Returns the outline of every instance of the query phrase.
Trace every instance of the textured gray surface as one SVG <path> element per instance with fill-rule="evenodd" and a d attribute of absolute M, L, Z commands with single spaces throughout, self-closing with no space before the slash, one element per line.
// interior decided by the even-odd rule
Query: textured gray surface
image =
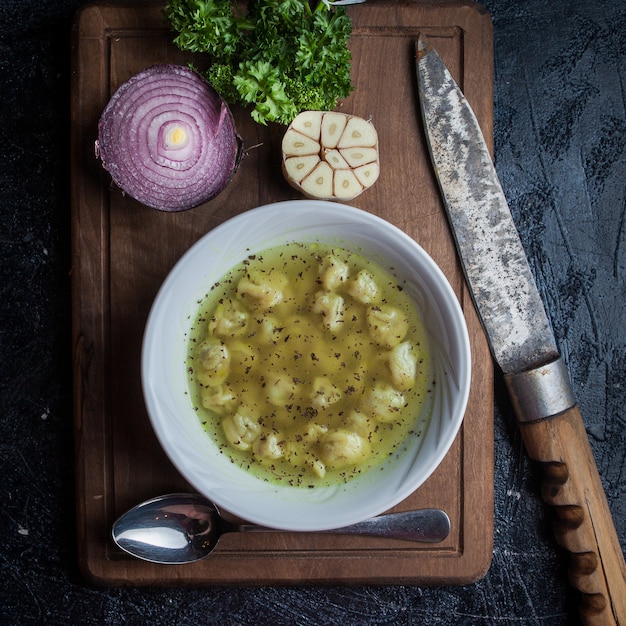
<path fill-rule="evenodd" d="M 492 567 L 483 581 L 464 587 L 425 588 L 395 587 L 217 589 L 97 589 L 82 582 L 75 567 L 70 365 L 69 146 L 69 41 L 71 18 L 79 0 L 0 0 L 0 238 L 2 253 L 0 292 L 0 526 L 0 624 L 221 624 L 225 625 L 428 624 L 576 624 L 575 596 L 566 585 L 566 560 L 550 536 L 549 517 L 538 497 L 539 475 L 524 455 L 501 380 L 497 381 L 495 411 L 495 540 Z M 495 139 L 497 168 L 572 378 L 621 542 L 626 548 L 626 381 L 626 225 L 626 4 L 621 0 L 488 0 L 484 4 L 493 17 L 495 40 Z"/>

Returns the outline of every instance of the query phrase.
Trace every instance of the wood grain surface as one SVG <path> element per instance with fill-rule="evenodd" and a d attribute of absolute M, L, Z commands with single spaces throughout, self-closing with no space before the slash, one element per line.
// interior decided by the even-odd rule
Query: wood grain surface
<path fill-rule="evenodd" d="M 471 395 L 463 426 L 447 457 L 426 483 L 395 510 L 423 507 L 443 507 L 451 517 L 452 531 L 445 543 L 431 545 L 358 537 L 284 533 L 226 535 L 215 552 L 206 560 L 187 566 L 158 566 L 134 560 L 118 551 L 110 540 L 110 526 L 119 514 L 140 501 L 161 493 L 190 489 L 164 455 L 152 432 L 142 399 L 139 366 L 142 332 L 151 303 L 160 284 L 181 255 L 202 235 L 235 214 L 266 203 L 299 197 L 282 178 L 280 167 L 281 126 L 262 127 L 252 122 L 246 111 L 234 109 L 237 127 L 249 151 L 229 187 L 215 200 L 189 212 L 168 215 L 142 206 L 115 190 L 95 158 L 93 149 L 99 115 L 117 86 L 145 67 L 162 62 L 184 63 L 192 59 L 174 48 L 159 5 L 90 5 L 81 10 L 74 25 L 72 99 L 72 248 L 75 452 L 76 456 L 78 555 L 82 572 L 95 582 L 111 585 L 310 584 L 349 583 L 394 584 L 467 584 L 485 575 L 491 560 L 493 531 L 493 372 L 488 348 L 465 286 L 428 157 L 419 119 L 413 59 L 414 43 L 419 32 L 425 32 L 463 88 L 480 121 L 488 143 L 492 146 L 492 28 L 489 16 L 473 3 L 370 2 L 349 9 L 355 27 L 352 39 L 354 93 L 341 105 L 341 110 L 372 119 L 380 137 L 381 175 L 375 186 L 350 204 L 388 219 L 418 241 L 442 268 L 460 299 L 469 329 L 474 363 Z"/>

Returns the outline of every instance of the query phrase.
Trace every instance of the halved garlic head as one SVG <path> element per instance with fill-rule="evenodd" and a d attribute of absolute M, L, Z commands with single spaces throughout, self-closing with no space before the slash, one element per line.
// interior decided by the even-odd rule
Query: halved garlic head
<path fill-rule="evenodd" d="M 373 185 L 378 178 L 380 169 L 377 131 L 372 123 L 356 116 L 337 112 L 306 111 L 299 114 L 288 127 L 282 141 L 282 167 L 285 178 L 294 187 L 310 198 L 329 200 L 351 200 Z"/>

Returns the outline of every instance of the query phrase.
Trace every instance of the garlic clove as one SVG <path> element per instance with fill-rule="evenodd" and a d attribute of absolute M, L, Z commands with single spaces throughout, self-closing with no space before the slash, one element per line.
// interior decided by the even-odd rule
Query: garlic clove
<path fill-rule="evenodd" d="M 338 151 L 340 154 L 351 167 L 355 168 L 378 160 L 378 150 L 373 147 L 354 147 L 352 148 L 344 148 Z"/>
<path fill-rule="evenodd" d="M 371 187 L 375 183 L 379 176 L 379 164 L 375 161 L 352 170 L 355 176 L 364 188 Z"/>
<path fill-rule="evenodd" d="M 352 199 L 362 192 L 363 188 L 353 171 L 348 169 L 344 169 L 342 170 L 335 170 L 333 184 L 334 182 L 333 189 L 335 197 L 342 199 Z"/>
<path fill-rule="evenodd" d="M 295 156 L 319 154 L 320 150 L 320 144 L 316 141 L 297 131 L 292 129 L 288 129 L 285 134 L 282 141 L 282 149 L 283 153 Z"/>
<path fill-rule="evenodd" d="M 359 117 L 352 116 L 348 121 L 337 145 L 339 148 L 364 147 L 373 147 L 377 145 L 378 141 L 377 134 L 373 124 Z"/>
<path fill-rule="evenodd" d="M 347 124 L 348 118 L 345 114 L 334 112 L 326 112 L 322 118 L 321 129 L 321 144 L 327 149 L 334 149 L 338 144 L 342 136 L 343 131 Z"/>
<path fill-rule="evenodd" d="M 348 169 L 350 166 L 338 150 L 327 150 L 324 155 L 324 160 L 334 169 Z"/>
<path fill-rule="evenodd" d="M 316 141 L 319 141 L 321 130 L 321 124 L 324 113 L 321 111 L 305 111 L 296 116 L 291 125 L 291 128 Z"/>
<path fill-rule="evenodd" d="M 302 189 L 305 194 L 315 198 L 330 198 L 333 194 L 333 172 L 330 166 L 325 161 L 320 161 L 310 174 L 303 179 L 300 184 Z"/>
<path fill-rule="evenodd" d="M 286 158 L 283 163 L 283 170 L 286 177 L 298 183 L 309 174 L 320 161 L 319 155 L 305 155 Z"/>

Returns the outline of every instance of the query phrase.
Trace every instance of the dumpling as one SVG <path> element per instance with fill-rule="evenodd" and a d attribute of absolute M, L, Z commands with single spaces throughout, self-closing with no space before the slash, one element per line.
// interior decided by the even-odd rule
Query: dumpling
<path fill-rule="evenodd" d="M 332 381 L 326 377 L 319 376 L 314 378 L 310 395 L 311 404 L 315 409 L 320 410 L 325 409 L 341 400 L 342 394 Z"/>
<path fill-rule="evenodd" d="M 337 258 L 336 256 L 329 254 L 324 258 L 320 268 L 320 276 L 322 284 L 327 291 L 338 290 L 347 280 L 349 275 L 349 268 L 348 263 Z"/>
<path fill-rule="evenodd" d="M 328 330 L 332 332 L 338 332 L 342 328 L 344 320 L 345 303 L 343 297 L 336 293 L 325 291 L 320 291 L 315 294 L 314 300 L 312 308 L 313 313 L 321 314 L 323 326 Z"/>
<path fill-rule="evenodd" d="M 230 444 L 239 449 L 245 451 L 250 449 L 260 432 L 260 427 L 257 421 L 243 411 L 239 411 L 223 419 L 222 426 L 225 435 Z"/>
<path fill-rule="evenodd" d="M 238 399 L 234 392 L 227 384 L 211 387 L 203 387 L 201 390 L 201 398 L 203 407 L 219 415 L 222 415 L 235 409 L 238 403 Z"/>
<path fill-rule="evenodd" d="M 310 447 L 314 444 L 318 442 L 324 434 L 325 435 L 328 431 L 328 427 L 322 424 L 313 423 L 309 423 L 304 427 L 302 435 L 302 442 L 306 448 Z"/>
<path fill-rule="evenodd" d="M 285 374 L 274 374 L 269 376 L 265 386 L 265 390 L 267 394 L 267 400 L 273 405 L 277 407 L 284 406 L 294 400 L 298 391 L 298 386 L 293 379 Z"/>
<path fill-rule="evenodd" d="M 276 460 L 282 457 L 284 453 L 282 441 L 282 437 L 276 433 L 271 433 L 269 434 L 263 434 L 256 438 L 253 443 L 252 448 L 255 455 L 263 459 Z"/>
<path fill-rule="evenodd" d="M 394 347 L 388 355 L 387 360 L 392 383 L 395 388 L 401 391 L 406 391 L 412 388 L 415 383 L 417 371 L 417 358 L 414 347 L 408 342 L 403 342 Z"/>
<path fill-rule="evenodd" d="M 319 458 L 311 457 L 305 462 L 305 466 L 309 468 L 313 473 L 315 475 L 320 478 L 324 477 L 326 473 L 326 466 Z"/>
<path fill-rule="evenodd" d="M 278 271 L 268 272 L 255 271 L 249 273 L 240 279 L 237 288 L 237 294 L 241 297 L 244 302 L 249 303 L 252 308 L 269 309 L 283 302 L 288 281 L 287 276 Z"/>
<path fill-rule="evenodd" d="M 231 373 L 234 375 L 240 375 L 247 376 L 254 370 L 259 360 L 259 356 L 256 350 L 248 343 L 242 340 L 233 340 L 226 343 L 231 356 Z"/>
<path fill-rule="evenodd" d="M 384 304 L 379 306 L 373 306 L 368 309 L 367 316 L 367 322 L 370 335 L 375 342 L 385 347 L 392 348 L 400 343 L 405 337 L 409 329 L 409 322 L 405 314 L 397 308 L 389 305 Z"/>
<path fill-rule="evenodd" d="M 365 395 L 361 404 L 361 408 L 362 412 L 381 422 L 390 422 L 399 417 L 400 412 L 405 405 L 405 399 L 403 394 L 390 385 L 381 383 L 376 383 Z"/>
<path fill-rule="evenodd" d="M 350 414 L 347 420 L 347 424 L 350 429 L 369 441 L 371 441 L 372 435 L 377 430 L 376 422 L 370 417 L 358 410 L 353 410 Z"/>
<path fill-rule="evenodd" d="M 209 338 L 199 345 L 196 353 L 199 366 L 196 370 L 196 376 L 200 384 L 206 386 L 215 386 L 221 384 L 228 376 L 230 369 L 231 355 L 226 345 L 220 340 L 213 338 Z"/>
<path fill-rule="evenodd" d="M 320 442 L 320 457 L 327 467 L 334 469 L 338 469 L 361 462 L 365 458 L 370 454 L 370 450 L 368 442 L 355 432 L 343 429 L 329 431 Z"/>
<path fill-rule="evenodd" d="M 227 338 L 239 336 L 243 335 L 247 330 L 249 314 L 239 302 L 231 299 L 227 299 L 217 305 L 214 313 L 209 323 L 209 333 L 218 337 Z"/>
<path fill-rule="evenodd" d="M 263 313 L 263 314 L 253 319 L 249 327 L 250 332 L 249 337 L 254 338 L 261 344 L 265 344 L 269 343 L 276 344 L 279 338 L 282 327 L 273 315 L 269 313 Z"/>
<path fill-rule="evenodd" d="M 361 270 L 354 279 L 349 282 L 348 293 L 355 299 L 363 304 L 369 304 L 377 301 L 380 296 L 380 290 L 376 281 L 372 274 L 365 270 Z"/>

